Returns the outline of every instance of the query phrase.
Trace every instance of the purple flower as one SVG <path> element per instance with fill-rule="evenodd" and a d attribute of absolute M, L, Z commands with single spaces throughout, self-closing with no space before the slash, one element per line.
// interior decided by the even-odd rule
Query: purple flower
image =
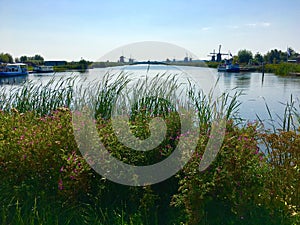
<path fill-rule="evenodd" d="M 63 190 L 63 183 L 61 178 L 58 183 L 58 188 L 59 190 Z"/>

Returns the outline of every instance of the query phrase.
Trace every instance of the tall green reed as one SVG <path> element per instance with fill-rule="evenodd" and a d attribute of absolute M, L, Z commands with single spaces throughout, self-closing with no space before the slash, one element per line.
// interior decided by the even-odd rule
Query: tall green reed
<path fill-rule="evenodd" d="M 48 114 L 60 107 L 70 107 L 72 103 L 73 95 L 73 89 L 76 78 L 62 78 L 58 79 L 58 80 L 54 78 L 45 84 L 40 83 L 28 82 L 23 84 L 23 86 L 17 88 L 5 89 L 2 88 L 1 93 L 2 100 L 0 106 L 2 111 L 9 111 L 13 108 L 17 110 L 21 113 L 32 111 L 40 115 Z"/>
<path fill-rule="evenodd" d="M 216 102 L 212 101 L 212 91 L 208 96 L 191 84 L 187 79 L 186 83 L 180 83 L 176 75 L 158 74 L 153 77 L 147 77 L 143 80 L 139 79 L 134 80 L 129 74 L 122 72 L 118 74 L 113 74 L 107 73 L 102 78 L 97 81 L 87 82 L 78 77 L 64 78 L 54 78 L 44 84 L 40 82 L 28 82 L 17 88 L 7 89 L 2 88 L 0 91 L 0 109 L 4 111 L 9 111 L 13 108 L 17 110 L 21 113 L 32 111 L 40 115 L 48 114 L 60 107 L 75 108 L 84 105 L 90 107 L 95 113 L 95 118 L 100 117 L 106 119 L 110 118 L 115 109 L 126 111 L 132 118 L 138 113 L 146 110 L 148 115 L 163 115 L 178 110 L 179 107 L 193 106 L 197 109 L 201 124 L 209 124 L 214 117 L 213 106 Z M 221 108 L 226 111 L 226 118 L 233 116 L 238 109 L 239 104 L 237 100 L 239 94 L 237 93 L 231 96 L 227 93 L 223 93 L 217 101 Z"/>

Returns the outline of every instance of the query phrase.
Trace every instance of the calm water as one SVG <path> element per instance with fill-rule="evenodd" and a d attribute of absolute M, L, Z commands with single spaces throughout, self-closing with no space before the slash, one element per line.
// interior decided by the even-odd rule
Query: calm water
<path fill-rule="evenodd" d="M 194 83 L 196 85 L 207 93 L 213 87 L 218 79 L 217 92 L 230 91 L 235 90 L 242 91 L 243 95 L 239 99 L 242 103 L 240 110 L 242 118 L 252 121 L 257 119 L 257 115 L 263 119 L 269 119 L 265 104 L 267 104 L 274 116 L 279 115 L 283 115 L 284 111 L 284 105 L 281 103 L 285 103 L 289 101 L 292 94 L 294 100 L 300 99 L 300 77 L 280 77 L 273 74 L 265 74 L 264 79 L 262 79 L 262 73 L 238 73 L 234 74 L 228 73 L 219 73 L 214 69 L 191 67 L 156 66 L 152 65 L 148 68 L 148 65 L 139 65 L 135 66 L 131 66 L 106 69 L 91 69 L 84 73 L 74 72 L 67 72 L 43 75 L 34 74 L 30 74 L 26 77 L 4 78 L 0 78 L 0 85 L 8 87 L 15 86 L 20 86 L 25 81 L 41 81 L 42 83 L 46 83 L 54 77 L 61 78 L 65 78 L 73 76 L 78 76 L 86 79 L 86 82 L 101 79 L 106 72 L 117 73 L 121 71 L 125 71 L 135 78 L 148 76 L 150 77 L 159 73 L 174 74 L 178 74 L 178 78 L 184 81 L 186 77 L 189 77 Z M 299 107 L 299 101 L 297 103 Z"/>

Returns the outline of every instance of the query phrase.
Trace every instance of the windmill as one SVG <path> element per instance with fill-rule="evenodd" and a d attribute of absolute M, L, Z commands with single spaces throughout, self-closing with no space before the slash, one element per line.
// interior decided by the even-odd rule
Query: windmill
<path fill-rule="evenodd" d="M 228 55 L 230 54 L 222 53 L 221 52 L 221 45 L 219 45 L 219 52 L 215 55 L 217 55 L 217 57 L 216 61 L 219 62 L 222 60 L 222 55 Z"/>
<path fill-rule="evenodd" d="M 184 57 L 184 62 L 189 62 L 190 61 L 191 62 L 192 61 L 192 57 L 188 55 L 190 54 L 186 53 L 186 57 Z"/>
<path fill-rule="evenodd" d="M 209 53 L 211 54 L 207 56 L 211 56 L 211 61 L 214 62 L 216 61 L 215 56 L 216 58 L 215 48 L 212 53 Z"/>
<path fill-rule="evenodd" d="M 130 54 L 130 58 L 128 59 L 129 61 L 129 63 L 134 63 L 135 59 L 131 57 L 133 56 Z"/>
<path fill-rule="evenodd" d="M 119 59 L 120 64 L 121 63 L 125 63 L 125 59 L 129 59 L 128 60 L 129 63 L 133 63 L 135 60 L 135 59 L 131 57 L 131 56 L 130 54 L 130 58 L 125 57 L 123 54 L 122 54 Z"/>

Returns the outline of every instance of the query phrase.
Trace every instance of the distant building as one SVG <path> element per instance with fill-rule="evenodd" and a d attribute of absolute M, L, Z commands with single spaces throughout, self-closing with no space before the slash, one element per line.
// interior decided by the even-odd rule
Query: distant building
<path fill-rule="evenodd" d="M 45 61 L 44 64 L 46 66 L 63 66 L 67 64 L 67 62 L 65 61 Z"/>
<path fill-rule="evenodd" d="M 120 56 L 119 62 L 121 63 L 125 63 L 125 57 L 124 56 Z"/>

